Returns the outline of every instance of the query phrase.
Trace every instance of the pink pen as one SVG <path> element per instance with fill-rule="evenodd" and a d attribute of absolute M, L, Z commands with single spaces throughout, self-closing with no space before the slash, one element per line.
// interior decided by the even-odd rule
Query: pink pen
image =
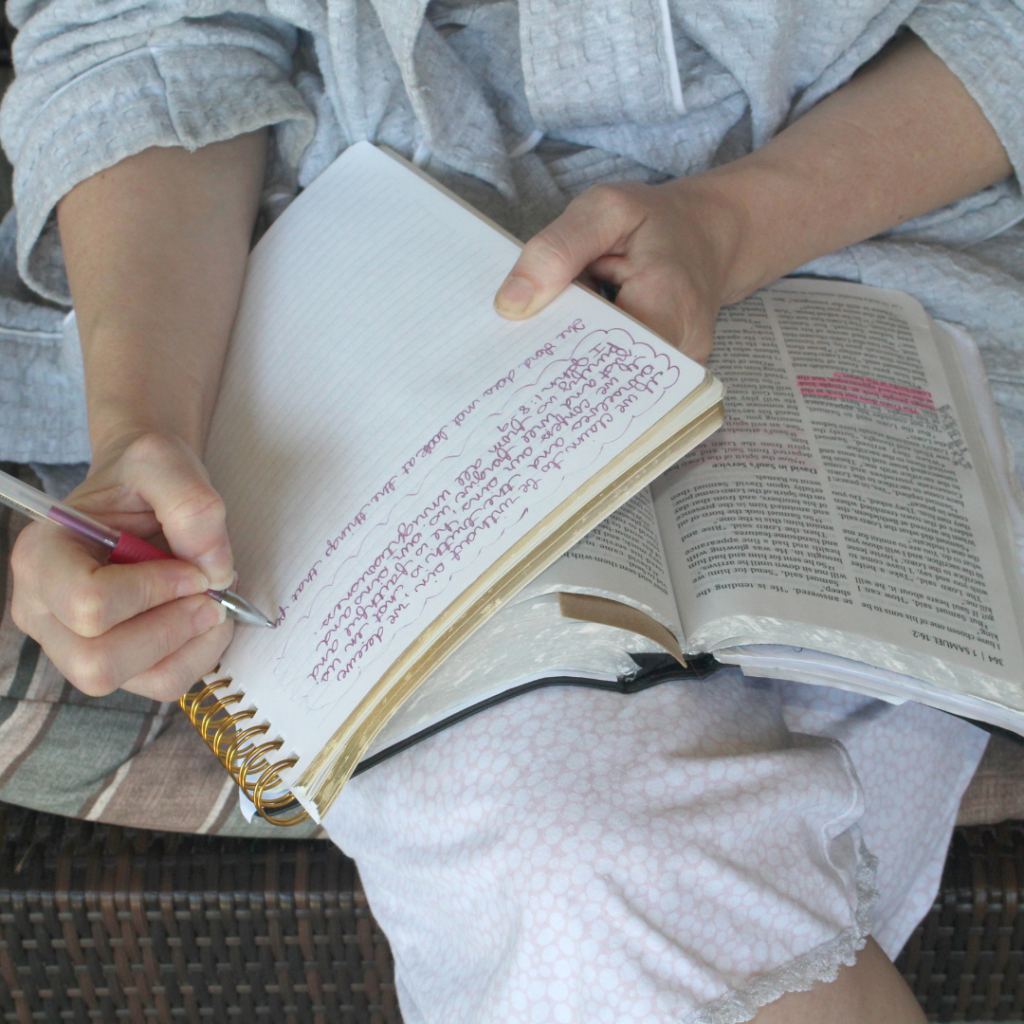
<path fill-rule="evenodd" d="M 14 509 L 42 522 L 54 523 L 108 549 L 108 561 L 122 564 L 174 558 L 174 556 L 126 531 L 117 531 L 66 505 L 10 475 L 0 471 L 0 500 Z M 206 590 L 207 595 L 224 606 L 228 614 L 241 623 L 273 628 L 273 622 L 250 603 L 230 590 Z"/>

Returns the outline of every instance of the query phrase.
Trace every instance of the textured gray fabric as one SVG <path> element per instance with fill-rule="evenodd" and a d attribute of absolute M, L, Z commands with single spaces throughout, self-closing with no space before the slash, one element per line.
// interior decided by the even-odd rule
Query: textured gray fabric
<path fill-rule="evenodd" d="M 79 346 L 64 344 L 63 322 L 67 311 L 42 301 L 19 280 L 15 264 L 16 220 L 12 210 L 0 225 L 0 454 L 1 461 L 60 463 L 88 460 L 89 452 Z"/>
<path fill-rule="evenodd" d="M 528 102 L 540 129 L 549 130 L 625 123 L 661 125 L 686 112 L 675 63 L 674 44 L 664 31 L 660 0 L 606 0 L 601 4 L 566 3 L 561 0 L 520 0 Z M 588 40 L 582 48 L 577 41 Z"/>
<path fill-rule="evenodd" d="M 363 138 L 393 146 L 523 238 L 556 215 L 571 197 L 594 183 L 624 178 L 653 182 L 698 171 L 749 152 L 846 79 L 906 24 L 923 37 L 963 81 L 997 129 L 1019 175 L 1024 163 L 1024 9 L 1012 0 L 854 0 L 820 5 L 806 0 L 614 0 L 598 5 L 572 0 L 501 0 L 485 3 L 413 0 L 9 0 L 8 15 L 19 31 L 14 50 L 17 77 L 0 110 L 0 138 L 15 167 L 18 270 L 50 306 L 34 302 L 11 269 L 13 220 L 0 228 L 0 458 L 66 463 L 87 459 L 80 363 L 59 336 L 60 304 L 69 300 L 53 210 L 58 199 L 83 178 L 151 145 L 196 147 L 268 124 L 275 142 L 263 199 L 270 219 L 347 145 Z M 814 264 L 809 271 L 904 287 L 934 312 L 965 325 L 981 344 L 1008 430 L 1024 463 L 1024 378 L 1019 374 L 1024 277 L 1013 246 L 990 243 L 1024 216 L 1024 201 L 1016 177 L 869 243 Z"/>

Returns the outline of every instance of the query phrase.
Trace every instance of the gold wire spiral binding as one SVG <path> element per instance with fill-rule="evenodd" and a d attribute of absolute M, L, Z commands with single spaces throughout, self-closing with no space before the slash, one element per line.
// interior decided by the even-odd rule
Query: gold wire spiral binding
<path fill-rule="evenodd" d="M 229 710 L 244 699 L 241 694 L 233 693 L 217 696 L 231 685 L 231 677 L 222 677 L 205 684 L 202 679 L 180 699 L 179 704 L 203 739 L 256 807 L 257 812 L 269 823 L 280 826 L 291 826 L 306 820 L 309 814 L 300 807 L 298 812 L 289 816 L 282 816 L 298 804 L 291 793 L 272 795 L 283 786 L 280 772 L 297 764 L 297 759 L 289 758 L 272 763 L 267 759 L 271 751 L 279 751 L 283 745 L 283 740 L 261 741 L 270 728 L 264 724 L 241 728 L 241 723 L 256 717 L 255 709 Z M 219 672 L 219 664 L 211 675 Z"/>

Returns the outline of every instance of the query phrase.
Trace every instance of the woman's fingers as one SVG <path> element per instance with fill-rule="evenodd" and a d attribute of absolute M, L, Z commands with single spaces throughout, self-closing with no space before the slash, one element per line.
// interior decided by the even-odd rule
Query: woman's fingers
<path fill-rule="evenodd" d="M 123 452 L 119 475 L 131 480 L 133 492 L 152 510 L 173 553 L 179 558 L 193 563 L 204 573 L 213 589 L 224 589 L 230 586 L 233 578 L 233 561 L 225 523 L 225 508 L 222 500 L 211 484 L 205 468 L 190 447 L 175 437 L 149 434 L 135 440 Z M 87 490 L 84 496 L 83 510 L 88 511 L 91 503 L 99 499 L 100 494 L 90 494 Z"/>
<path fill-rule="evenodd" d="M 598 258 L 621 249 L 643 220 L 643 209 L 629 185 L 607 185 L 593 187 L 574 200 L 563 214 L 529 241 L 496 296 L 495 309 L 508 319 L 525 319 L 546 306 Z"/>
<path fill-rule="evenodd" d="M 148 676 L 151 687 L 164 693 L 180 695 L 200 676 L 211 669 L 230 636 L 230 627 L 220 629 L 225 623 L 224 607 L 204 594 L 164 604 L 119 624 L 97 637 L 81 637 L 40 608 L 31 623 L 31 633 L 41 644 L 54 664 L 74 686 L 91 696 L 105 695 L 139 677 Z M 208 633 L 215 634 L 209 638 L 207 664 L 193 665 L 194 657 L 171 658 L 193 640 Z"/>
<path fill-rule="evenodd" d="M 229 618 L 226 622 L 203 633 L 186 642 L 182 647 L 150 668 L 122 684 L 122 689 L 159 701 L 176 701 L 199 679 L 215 667 L 232 636 L 234 623 Z"/>
<path fill-rule="evenodd" d="M 57 528 L 33 523 L 21 532 L 12 553 L 12 562 L 16 576 L 34 571 L 35 583 L 31 598 L 47 609 L 64 626 L 83 637 L 95 637 L 140 613 L 173 600 L 203 593 L 211 584 L 196 566 L 177 560 L 163 560 L 133 565 L 106 565 L 82 544 Z M 20 628 L 27 628 L 19 619 L 27 619 L 32 613 L 22 605 L 27 596 L 21 587 L 15 589 L 13 613 Z"/>
<path fill-rule="evenodd" d="M 616 304 L 692 359 L 705 363 L 712 350 L 714 323 L 718 310 L 717 305 L 711 306 L 696 290 L 683 270 L 668 263 L 655 263 L 625 281 L 618 291 Z"/>

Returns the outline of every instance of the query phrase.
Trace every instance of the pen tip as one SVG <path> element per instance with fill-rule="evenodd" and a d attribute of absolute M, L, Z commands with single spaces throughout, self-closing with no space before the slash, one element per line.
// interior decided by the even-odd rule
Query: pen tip
<path fill-rule="evenodd" d="M 249 602 L 230 590 L 218 591 L 210 591 L 206 593 L 225 606 L 230 616 L 240 623 L 245 625 L 260 626 L 273 629 L 276 625 L 271 619 Z"/>
<path fill-rule="evenodd" d="M 275 623 L 264 613 L 249 602 L 245 600 L 245 610 L 248 614 L 247 617 L 249 624 L 256 625 L 271 629 L 275 628 Z"/>

